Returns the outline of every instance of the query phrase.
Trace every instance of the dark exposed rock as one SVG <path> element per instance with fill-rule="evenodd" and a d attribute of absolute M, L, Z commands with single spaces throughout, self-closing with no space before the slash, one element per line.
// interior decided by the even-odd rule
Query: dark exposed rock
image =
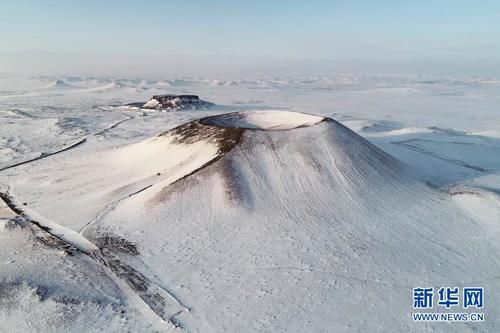
<path fill-rule="evenodd" d="M 195 110 L 202 109 L 207 109 L 214 105 L 214 104 L 200 99 L 197 95 L 185 95 L 166 94 L 162 95 L 155 95 L 147 102 L 140 107 L 148 109 L 175 110 L 180 110 L 191 109 Z"/>

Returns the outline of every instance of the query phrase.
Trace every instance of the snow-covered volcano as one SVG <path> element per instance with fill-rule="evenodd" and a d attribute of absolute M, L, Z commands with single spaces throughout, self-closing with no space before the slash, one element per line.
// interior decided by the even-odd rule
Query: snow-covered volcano
<path fill-rule="evenodd" d="M 415 329 L 409 318 L 412 311 L 412 288 L 425 285 L 473 286 L 478 281 L 494 295 L 500 292 L 493 276 L 497 276 L 499 243 L 489 235 L 495 230 L 460 209 L 450 195 L 429 187 L 414 177 L 411 169 L 333 119 L 285 111 L 253 111 L 213 116 L 189 122 L 143 142 L 104 151 L 71 151 L 28 167 L 21 166 L 9 178 L 12 192 L 45 219 L 77 232 L 83 238 L 113 254 L 114 258 L 140 274 L 132 290 L 144 293 L 135 306 L 148 308 L 157 316 L 159 329 L 170 330 L 169 321 L 187 332 L 278 332 L 401 331 Z M 162 287 L 163 293 L 153 297 L 146 293 L 153 285 Z M 452 332 L 465 324 L 438 327 Z M 493 329 L 494 322 L 484 322 L 482 329 Z M 491 297 L 491 310 L 499 303 Z M 427 325 L 435 329 L 439 323 Z"/>

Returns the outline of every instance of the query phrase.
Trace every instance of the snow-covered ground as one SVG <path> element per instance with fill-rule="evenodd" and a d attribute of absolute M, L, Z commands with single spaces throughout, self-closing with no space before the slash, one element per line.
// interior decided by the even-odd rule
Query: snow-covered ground
<path fill-rule="evenodd" d="M 460 331 L 499 332 L 500 326 L 500 81 L 478 78 L 342 75 L 327 77 L 247 79 L 232 81 L 197 78 L 168 79 L 69 77 L 0 78 L 0 332 L 152 332 L 343 332 Z M 420 287 L 485 287 L 485 323 L 416 323 L 412 321 L 413 288 Z M 194 94 L 216 104 L 211 110 L 164 112 L 126 107 L 127 103 L 146 101 L 154 94 Z"/>

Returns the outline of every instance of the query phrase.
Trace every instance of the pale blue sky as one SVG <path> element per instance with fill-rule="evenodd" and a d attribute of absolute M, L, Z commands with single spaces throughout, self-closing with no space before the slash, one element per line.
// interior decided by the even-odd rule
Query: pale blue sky
<path fill-rule="evenodd" d="M 421 0 L 417 1 L 271 1 L 190 1 L 186 0 L 112 1 L 0 0 L 0 72 L 45 72 L 134 75 L 155 73 L 154 64 L 165 74 L 175 75 L 206 70 L 209 66 L 215 73 L 244 71 L 273 72 L 298 70 L 305 73 L 323 71 L 350 72 L 402 72 L 426 74 L 488 75 L 500 76 L 500 1 Z"/>

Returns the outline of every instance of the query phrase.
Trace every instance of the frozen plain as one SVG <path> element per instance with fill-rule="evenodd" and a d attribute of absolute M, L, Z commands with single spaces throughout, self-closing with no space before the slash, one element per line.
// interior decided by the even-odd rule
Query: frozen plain
<path fill-rule="evenodd" d="M 500 226 L 500 81 L 476 78 L 463 79 L 410 76 L 363 76 L 341 75 L 332 77 L 289 78 L 229 81 L 206 79 L 129 79 L 78 77 L 35 77 L 27 79 L 0 78 L 0 184 L 5 202 L 0 208 L 2 227 L 0 247 L 0 332 L 124 331 L 249 332 L 436 331 L 493 332 L 499 330 L 500 294 L 499 248 Z M 425 286 L 483 286 L 486 290 L 485 323 L 412 323 L 412 287 Z M 149 112 L 121 106 L 163 93 L 193 93 L 218 105 L 209 111 Z M 12 206 L 23 212 L 19 218 Z"/>

